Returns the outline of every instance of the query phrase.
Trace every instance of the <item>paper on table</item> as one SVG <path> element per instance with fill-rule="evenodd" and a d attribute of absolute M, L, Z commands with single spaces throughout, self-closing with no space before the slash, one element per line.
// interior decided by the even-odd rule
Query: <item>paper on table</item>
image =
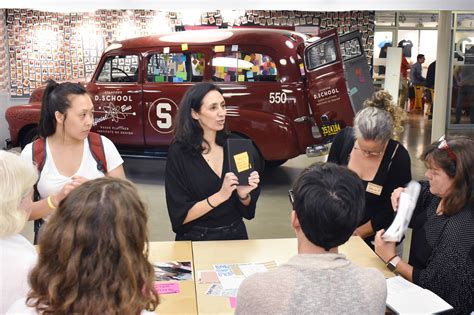
<path fill-rule="evenodd" d="M 219 283 L 219 280 L 215 271 L 213 270 L 201 270 L 203 271 L 198 271 L 198 275 L 199 283 L 203 284 L 210 283 Z"/>
<path fill-rule="evenodd" d="M 408 185 L 404 192 L 401 193 L 399 199 L 399 203 L 396 216 L 394 220 L 390 226 L 384 234 L 382 238 L 386 241 L 390 241 L 397 242 L 401 241 L 407 229 L 415 208 L 420 191 L 421 187 L 419 183 L 415 181 L 411 181 Z"/>
<path fill-rule="evenodd" d="M 219 284 L 212 284 L 206 292 L 205 294 L 208 295 L 215 296 L 219 296 L 236 297 L 237 295 L 238 290 L 237 288 L 231 289 L 225 289 Z"/>
<path fill-rule="evenodd" d="M 245 277 L 249 277 L 251 275 L 255 273 L 268 271 L 268 269 L 262 264 L 249 263 L 247 264 L 239 264 L 239 267 Z"/>
<path fill-rule="evenodd" d="M 387 279 L 387 298 L 386 305 L 397 313 L 404 314 L 410 313 L 413 314 L 430 314 L 437 313 L 452 309 L 452 306 L 445 301 L 430 290 L 424 289 L 410 282 L 399 276 Z"/>

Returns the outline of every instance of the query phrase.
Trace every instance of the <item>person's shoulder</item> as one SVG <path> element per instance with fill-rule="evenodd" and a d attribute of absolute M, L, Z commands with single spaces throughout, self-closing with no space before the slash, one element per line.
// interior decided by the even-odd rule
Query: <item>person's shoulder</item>
<path fill-rule="evenodd" d="M 364 288 L 375 294 L 380 294 L 385 295 L 387 289 L 386 280 L 382 272 L 374 268 L 368 267 L 361 267 L 353 265 L 354 267 L 353 271 L 355 276 L 361 281 L 361 289 Z"/>
<path fill-rule="evenodd" d="M 275 280 L 279 280 L 277 275 L 278 273 L 278 268 L 272 271 L 256 273 L 248 277 L 244 280 L 239 288 L 239 294 L 250 294 L 253 292 L 258 292 L 262 290 L 270 289 L 274 284 Z"/>

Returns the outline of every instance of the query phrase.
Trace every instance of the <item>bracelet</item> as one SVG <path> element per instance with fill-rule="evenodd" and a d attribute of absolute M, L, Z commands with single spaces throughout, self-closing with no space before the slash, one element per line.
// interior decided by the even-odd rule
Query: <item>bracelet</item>
<path fill-rule="evenodd" d="M 57 208 L 54 204 L 52 200 L 51 195 L 47 197 L 47 203 L 50 209 L 54 210 L 58 209 Z"/>
<path fill-rule="evenodd" d="M 388 261 L 384 263 L 387 264 L 391 261 L 396 257 L 399 256 L 397 254 L 395 255 L 388 260 L 386 260 Z"/>
<path fill-rule="evenodd" d="M 243 201 L 246 200 L 250 198 L 250 194 L 248 194 L 243 198 L 238 194 L 237 193 L 238 198 Z"/>
<path fill-rule="evenodd" d="M 210 203 L 209 198 L 206 198 L 206 200 L 209 206 L 213 209 L 215 209 L 215 206 L 214 206 Z"/>

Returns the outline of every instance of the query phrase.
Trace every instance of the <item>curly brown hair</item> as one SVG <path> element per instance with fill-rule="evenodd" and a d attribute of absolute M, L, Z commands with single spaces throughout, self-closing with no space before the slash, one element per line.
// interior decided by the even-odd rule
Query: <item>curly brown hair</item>
<path fill-rule="evenodd" d="M 129 181 L 108 177 L 104 177 L 87 182 L 72 191 L 60 204 L 57 210 L 44 227 L 40 240 L 39 260 L 29 277 L 31 288 L 27 298 L 27 304 L 43 314 L 138 314 L 144 309 L 153 311 L 159 303 L 159 297 L 153 287 L 154 281 L 154 270 L 148 259 L 147 211 L 134 186 Z"/>
<path fill-rule="evenodd" d="M 400 135 L 404 129 L 402 125 L 403 120 L 406 118 L 406 114 L 404 110 L 400 107 L 395 104 L 391 95 L 387 90 L 381 90 L 374 93 L 371 97 L 364 101 L 363 106 L 365 108 L 370 107 L 374 107 L 385 110 L 389 113 L 392 118 L 393 122 L 393 131 L 392 138 L 398 140 Z"/>

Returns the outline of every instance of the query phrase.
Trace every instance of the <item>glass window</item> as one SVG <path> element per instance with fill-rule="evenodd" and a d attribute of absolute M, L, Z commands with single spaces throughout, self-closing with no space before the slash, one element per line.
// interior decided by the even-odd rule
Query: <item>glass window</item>
<path fill-rule="evenodd" d="M 395 26 L 395 12 L 393 11 L 376 11 L 375 14 L 375 20 L 376 26 L 380 27 L 381 26 Z"/>
<path fill-rule="evenodd" d="M 458 13 L 457 16 L 456 20 L 456 24 L 458 28 L 474 28 L 474 14 L 462 14 Z"/>
<path fill-rule="evenodd" d="M 138 82 L 138 56 L 134 55 L 124 55 L 122 56 L 112 56 L 108 57 L 104 63 L 100 72 L 97 79 L 98 82 Z"/>
<path fill-rule="evenodd" d="M 245 82 L 278 81 L 278 73 L 276 65 L 270 56 L 264 54 L 258 53 L 232 52 L 228 52 L 224 53 L 216 53 L 212 60 L 212 78 L 214 81 L 235 82 Z"/>
<path fill-rule="evenodd" d="M 306 61 L 306 65 L 308 70 L 312 70 L 316 68 L 333 62 L 337 59 L 334 39 L 329 39 L 331 40 L 325 41 L 310 47 L 305 51 Z"/>
<path fill-rule="evenodd" d="M 341 48 L 341 55 L 344 60 L 346 60 L 359 56 L 363 55 L 362 54 L 361 46 L 359 41 L 356 37 L 352 39 L 341 43 L 340 50 Z"/>
<path fill-rule="evenodd" d="M 414 27 L 418 28 L 427 27 L 438 27 L 438 13 L 422 13 L 400 12 L 398 18 L 400 28 L 401 27 Z"/>
<path fill-rule="evenodd" d="M 203 80 L 204 68 L 205 64 L 204 59 L 204 55 L 201 53 L 168 53 L 164 54 L 152 54 L 149 58 L 147 69 L 147 81 L 152 82 L 172 82 L 176 83 L 187 82 L 199 82 Z"/>

